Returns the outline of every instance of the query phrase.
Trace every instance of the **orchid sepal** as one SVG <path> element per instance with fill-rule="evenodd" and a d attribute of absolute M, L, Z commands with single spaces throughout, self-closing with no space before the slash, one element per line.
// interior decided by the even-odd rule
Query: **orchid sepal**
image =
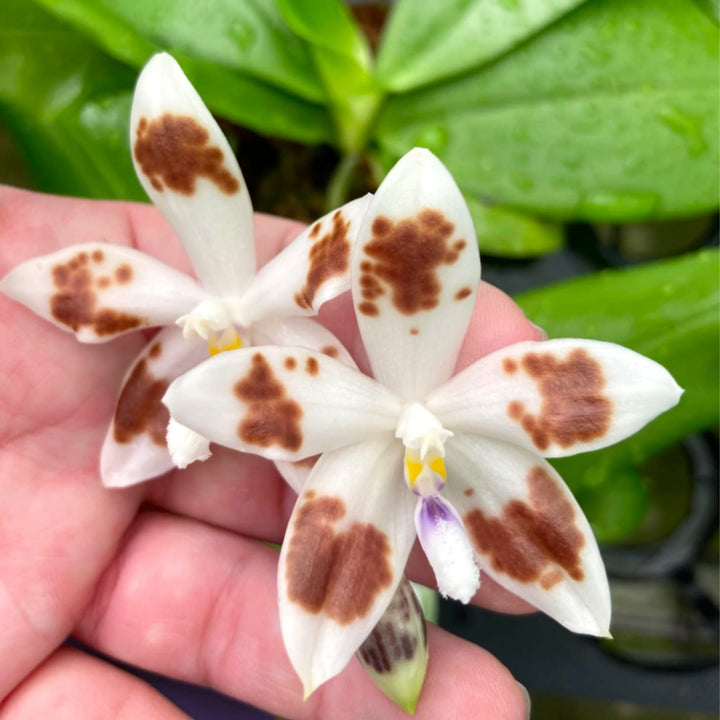
<path fill-rule="evenodd" d="M 204 103 L 175 60 L 166 53 L 158 53 L 146 64 L 138 77 L 131 110 L 130 141 L 136 173 L 147 194 L 173 227 L 182 243 L 203 286 L 214 295 L 235 296 L 246 289 L 255 270 L 255 254 L 252 206 L 248 190 L 234 154 L 222 132 Z"/>
<path fill-rule="evenodd" d="M 172 383 L 163 399 L 172 416 L 181 423 L 218 443 L 234 449 L 252 452 L 274 460 L 295 461 L 346 445 L 353 441 L 392 431 L 400 408 L 400 403 L 396 396 L 368 377 L 327 355 L 301 347 L 260 346 L 223 353 L 200 364 Z"/>
<path fill-rule="evenodd" d="M 161 398 L 172 379 L 200 362 L 207 353 L 202 345 L 185 341 L 179 328 L 171 325 L 161 330 L 141 352 L 129 368 L 123 381 L 111 422 L 101 451 L 100 472 L 103 484 L 107 487 L 121 488 L 138 483 L 169 471 L 175 467 L 167 448 L 166 435 L 169 415 L 161 402 Z"/>
<path fill-rule="evenodd" d="M 656 416 L 677 404 L 683 392 L 667 370 L 653 360 L 616 344 L 592 340 L 555 339 L 546 341 L 518 343 L 499 350 L 477 361 L 428 395 L 426 405 L 447 427 L 514 443 L 544 457 L 559 457 L 597 449 L 613 444 L 636 432 Z"/>
<path fill-rule="evenodd" d="M 275 316 L 286 317 L 315 315 L 324 303 L 350 289 L 350 256 L 357 239 L 362 222 L 372 195 L 368 195 L 351 201 L 317 220 L 296 237 L 290 244 L 258 271 L 242 298 L 242 314 L 251 322 L 256 323 L 265 318 Z"/>
<path fill-rule="evenodd" d="M 472 313 L 480 277 L 480 263 L 474 226 L 461 192 L 449 172 L 435 156 L 427 150 L 416 148 L 404 155 L 388 174 L 370 202 L 352 256 L 352 295 L 361 333 L 375 378 L 406 401 L 418 400 L 451 376 L 455 361 Z"/>
<path fill-rule="evenodd" d="M 306 696 L 342 669 L 383 615 L 393 596 L 414 540 L 412 517 L 413 497 L 406 492 L 403 484 L 389 482 L 401 472 L 402 452 L 390 434 L 323 454 L 318 460 L 293 511 L 281 552 L 278 573 L 281 630 L 288 655 L 303 684 Z M 357 485 L 338 486 L 337 478 L 351 472 L 360 479 Z M 356 586 L 353 579 L 362 567 L 366 582 Z M 309 555 L 305 551 L 310 545 L 315 549 Z M 406 512 L 395 513 L 399 506 Z"/>
<path fill-rule="evenodd" d="M 135 249 L 106 243 L 85 243 L 67 247 L 49 254 L 30 259 L 16 266 L 0 280 L 0 291 L 24 305 L 37 314 L 65 331 L 73 332 L 79 341 L 91 343 L 105 342 L 128 332 L 144 328 L 171 324 L 178 316 L 206 298 L 207 294 L 194 279 Z"/>

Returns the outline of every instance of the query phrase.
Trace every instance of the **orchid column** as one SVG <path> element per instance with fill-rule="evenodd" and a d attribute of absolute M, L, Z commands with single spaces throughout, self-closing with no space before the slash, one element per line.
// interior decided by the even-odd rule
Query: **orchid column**
<path fill-rule="evenodd" d="M 478 568 L 573 631 L 606 636 L 610 619 L 610 599 L 604 567 L 587 520 L 565 484 L 546 459 L 605 447 L 626 437 L 678 402 L 682 391 L 661 365 L 614 344 L 570 339 L 518 343 L 483 358 L 452 378 L 455 363 L 475 302 L 480 268 L 473 226 L 461 194 L 445 167 L 427 150 L 414 149 L 397 163 L 370 202 L 351 259 L 353 301 L 375 380 L 320 354 L 303 348 L 260 347 L 213 357 L 173 383 L 164 398 L 174 418 L 222 444 L 277 460 L 296 460 L 322 452 L 293 512 L 281 555 L 278 580 L 282 631 L 288 654 L 308 693 L 341 670 L 381 616 L 390 601 L 417 533 L 443 594 L 468 602 L 478 587 Z M 285 433 L 266 432 L 285 417 Z"/>

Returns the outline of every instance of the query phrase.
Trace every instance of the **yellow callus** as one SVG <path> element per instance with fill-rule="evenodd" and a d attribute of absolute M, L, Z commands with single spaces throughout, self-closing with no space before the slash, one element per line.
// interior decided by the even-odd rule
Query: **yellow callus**
<path fill-rule="evenodd" d="M 243 345 L 241 338 L 235 329 L 231 327 L 219 332 L 212 332 L 208 337 L 207 343 L 210 356 L 216 355 L 222 352 L 241 348 Z"/>
<path fill-rule="evenodd" d="M 412 489 L 415 483 L 425 468 L 441 478 L 444 484 L 447 480 L 447 473 L 444 462 L 444 458 L 438 454 L 433 452 L 428 453 L 423 460 L 418 451 L 410 448 L 406 448 L 405 455 L 405 476 L 408 486 Z"/>

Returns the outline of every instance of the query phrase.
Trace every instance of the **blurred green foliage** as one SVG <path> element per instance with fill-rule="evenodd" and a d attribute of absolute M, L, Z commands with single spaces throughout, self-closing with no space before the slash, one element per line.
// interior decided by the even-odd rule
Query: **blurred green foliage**
<path fill-rule="evenodd" d="M 0 126 L 11 136 L 38 189 L 81 196 L 135 199 L 144 197 L 132 169 L 127 129 L 132 92 L 138 69 L 159 49 L 173 53 L 216 116 L 269 137 L 335 146 L 341 157 L 327 193 L 335 205 L 343 200 L 363 159 L 379 176 L 413 145 L 427 146 L 445 162 L 466 196 L 484 253 L 508 257 L 528 257 L 554 252 L 563 244 L 563 223 L 570 220 L 621 222 L 680 218 L 714 211 L 718 204 L 718 17 L 716 0 L 452 0 L 435 4 L 419 0 L 396 0 L 374 52 L 351 13 L 339 0 L 40 0 L 5 0 L 0 38 Z M 623 343 L 664 363 L 688 391 L 679 406 L 630 440 L 608 450 L 558 462 L 603 539 L 616 539 L 631 531 L 644 511 L 642 464 L 659 449 L 718 422 L 717 253 L 700 252 L 667 262 L 583 278 L 518 297 L 528 315 L 552 335 L 591 337 Z"/>

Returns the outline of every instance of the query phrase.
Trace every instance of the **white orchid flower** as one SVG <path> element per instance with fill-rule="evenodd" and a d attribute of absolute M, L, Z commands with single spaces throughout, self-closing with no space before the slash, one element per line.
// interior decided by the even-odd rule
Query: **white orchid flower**
<path fill-rule="evenodd" d="M 485 356 L 452 378 L 457 355 L 474 307 L 480 267 L 472 221 L 459 190 L 443 165 L 430 152 L 415 148 L 396 164 L 372 199 L 351 257 L 352 291 L 356 313 L 375 380 L 319 353 L 300 348 L 259 347 L 212 358 L 172 383 L 164 399 L 174 418 L 225 445 L 273 459 L 296 460 L 322 452 L 292 514 L 280 559 L 279 590 L 281 626 L 287 652 L 308 693 L 341 670 L 377 622 L 392 597 L 417 533 L 443 594 L 468 603 L 479 585 L 478 568 L 571 630 L 601 636 L 609 631 L 610 601 L 605 570 L 589 524 L 566 485 L 544 457 L 556 457 L 601 448 L 625 438 L 678 401 L 682 391 L 662 366 L 629 350 L 610 343 L 569 339 L 519 343 Z"/>
<path fill-rule="evenodd" d="M 74 333 L 81 342 L 103 342 L 137 329 L 164 326 L 129 368 L 102 451 L 101 474 L 105 486 L 126 486 L 164 473 L 174 466 L 165 441 L 169 415 L 160 401 L 170 381 L 212 353 L 256 343 L 297 344 L 328 352 L 351 364 L 350 357 L 331 333 L 305 316 L 313 315 L 324 302 L 349 288 L 349 252 L 370 196 L 356 200 L 318 220 L 256 274 L 252 204 L 240 168 L 223 133 L 174 59 L 165 53 L 153 56 L 139 76 L 132 105 L 130 136 L 134 166 L 144 189 L 175 230 L 188 255 L 199 281 L 138 251 L 104 242 L 77 245 L 25 262 L 13 269 L 0 283 L 0 290 L 59 327 Z M 209 455 L 207 439 L 172 423 L 167 437 L 179 467 Z"/>

